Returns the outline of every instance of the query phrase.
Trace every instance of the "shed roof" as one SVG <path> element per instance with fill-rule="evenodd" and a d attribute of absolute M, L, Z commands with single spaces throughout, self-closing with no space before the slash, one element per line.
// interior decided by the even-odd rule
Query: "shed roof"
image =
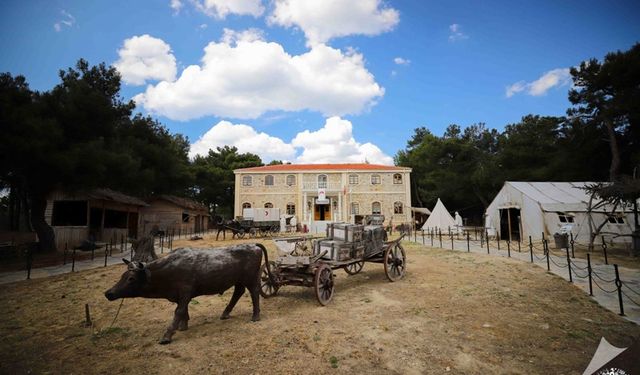
<path fill-rule="evenodd" d="M 287 164 L 271 165 L 238 169 L 234 170 L 235 173 L 254 172 L 275 172 L 326 171 L 407 171 L 411 171 L 412 168 L 383 165 L 363 163 L 347 163 L 343 164 Z"/>
<path fill-rule="evenodd" d="M 140 199 L 120 192 L 105 188 L 97 189 L 87 193 L 88 198 L 100 200 L 111 201 L 130 205 L 143 206 L 148 206 L 148 204 Z"/>
<path fill-rule="evenodd" d="M 174 196 L 172 195 L 161 195 L 151 199 L 159 199 L 167 201 L 183 208 L 192 209 L 190 210 L 208 211 L 208 209 L 205 205 L 188 198 Z"/>

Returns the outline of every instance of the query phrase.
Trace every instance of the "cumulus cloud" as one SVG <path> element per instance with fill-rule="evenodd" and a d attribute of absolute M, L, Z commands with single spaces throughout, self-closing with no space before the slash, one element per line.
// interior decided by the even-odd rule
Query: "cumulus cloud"
<path fill-rule="evenodd" d="M 312 131 L 306 130 L 297 134 L 290 144 L 297 148 L 302 148 L 302 153 L 295 159 L 299 163 L 355 163 L 367 161 L 376 164 L 393 165 L 393 159 L 384 153 L 375 145 L 371 143 L 367 143 L 361 144 L 354 139 L 352 131 L 352 123 L 339 117 L 332 117 L 327 119 L 323 127 L 316 131 Z"/>
<path fill-rule="evenodd" d="M 75 18 L 71 14 L 64 10 L 61 10 L 61 14 L 63 18 L 57 22 L 53 25 L 54 29 L 56 32 L 60 32 L 64 26 L 68 27 L 72 27 L 75 23 L 76 22 Z"/>
<path fill-rule="evenodd" d="M 393 159 L 384 153 L 375 145 L 371 143 L 358 143 L 353 136 L 351 122 L 337 117 L 332 117 L 327 119 L 323 127 L 316 131 L 306 130 L 297 134 L 289 144 L 280 139 L 262 132 L 258 132 L 249 125 L 239 124 L 233 124 L 227 121 L 221 121 L 215 125 L 191 146 L 190 156 L 201 155 L 206 155 L 209 149 L 214 149 L 226 145 L 238 147 L 239 152 L 251 152 L 259 155 L 265 163 L 274 160 L 293 161 L 297 163 L 355 163 L 367 161 L 376 164 L 393 165 Z"/>
<path fill-rule="evenodd" d="M 454 23 L 449 26 L 450 33 L 448 39 L 450 42 L 454 42 L 467 39 L 469 38 L 469 36 L 463 33 L 462 30 L 462 26 L 458 24 Z"/>
<path fill-rule="evenodd" d="M 123 46 L 118 52 L 119 58 L 113 65 L 120 73 L 124 82 L 128 84 L 137 85 L 142 85 L 148 80 L 156 80 L 171 81 L 175 80 L 177 68 L 176 67 L 176 60 L 172 53 L 169 45 L 162 40 L 145 34 L 141 36 L 135 36 L 125 40 Z"/>
<path fill-rule="evenodd" d="M 531 82 L 520 81 L 506 87 L 505 96 L 509 98 L 518 93 L 525 92 L 529 95 L 534 96 L 540 96 L 546 94 L 547 91 L 554 87 L 560 87 L 570 85 L 571 83 L 570 68 L 559 68 L 546 72 L 536 80 Z"/>
<path fill-rule="evenodd" d="M 183 4 L 181 0 L 170 0 L 170 7 L 173 9 L 174 13 L 174 14 L 178 14 L 183 6 Z"/>
<path fill-rule="evenodd" d="M 300 0 L 275 0 L 273 13 L 268 17 L 268 22 L 286 27 L 299 27 L 306 35 L 308 46 L 326 42 L 333 38 L 351 35 L 377 35 L 391 30 L 399 23 L 399 12 L 395 9 L 385 6 L 381 0 L 318 1 Z"/>
<path fill-rule="evenodd" d="M 265 9 L 262 4 L 262 0 L 193 0 L 193 3 L 196 9 L 209 16 L 218 19 L 224 19 L 228 14 L 246 15 L 250 15 L 257 18 L 263 14 Z"/>
<path fill-rule="evenodd" d="M 412 62 L 408 59 L 405 59 L 401 57 L 397 57 L 395 58 L 394 59 L 394 63 L 397 65 L 408 65 Z"/>
<path fill-rule="evenodd" d="M 145 92 L 135 96 L 134 100 L 148 111 L 176 120 L 187 120 L 209 115 L 246 119 L 255 118 L 270 110 L 296 111 L 303 110 L 317 111 L 329 116 L 360 112 L 372 105 L 384 94 L 384 89 L 377 84 L 372 74 L 365 68 L 363 56 L 355 52 L 349 53 L 320 44 L 300 55 L 289 55 L 280 44 L 264 41 L 260 32 L 253 30 L 238 32 L 226 30 L 221 41 L 209 43 L 205 48 L 201 64 L 188 66 L 174 83 L 169 80 L 148 86 Z"/>
<path fill-rule="evenodd" d="M 190 152 L 191 157 L 198 155 L 207 155 L 209 150 L 227 145 L 236 147 L 240 153 L 250 152 L 259 155 L 264 161 L 279 160 L 291 160 L 295 155 L 295 150 L 292 145 L 286 143 L 277 137 L 273 137 L 263 132 L 258 132 L 249 125 L 241 124 L 233 124 L 227 121 L 220 121 L 195 142 L 191 145 Z"/>

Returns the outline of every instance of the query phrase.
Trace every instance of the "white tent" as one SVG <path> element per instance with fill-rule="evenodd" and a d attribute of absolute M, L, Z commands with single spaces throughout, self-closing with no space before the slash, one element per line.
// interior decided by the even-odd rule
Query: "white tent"
<path fill-rule="evenodd" d="M 551 238 L 556 233 L 572 233 L 575 241 L 582 244 L 589 243 L 589 229 L 588 204 L 590 197 L 583 188 L 592 182 L 519 182 L 507 181 L 487 209 L 485 213 L 485 224 L 489 232 L 494 231 L 503 239 L 516 241 L 518 237 L 525 241 L 531 236 L 532 240 L 540 240 L 544 232 L 545 238 Z M 619 208 L 613 216 L 609 217 L 607 213 L 611 213 L 611 207 L 605 206 L 591 213 L 596 225 L 608 221 L 601 230 L 607 241 L 612 240 L 618 242 L 631 242 L 631 237 L 620 237 L 619 234 L 631 234 L 633 226 L 633 216 L 631 207 Z"/>
<path fill-rule="evenodd" d="M 427 220 L 421 229 L 426 231 L 431 229 L 440 230 L 443 232 L 448 232 L 448 230 L 452 230 L 452 231 L 456 229 L 456 223 L 454 219 L 447 210 L 444 205 L 438 197 L 437 202 L 435 206 L 431 211 L 431 213 Z"/>

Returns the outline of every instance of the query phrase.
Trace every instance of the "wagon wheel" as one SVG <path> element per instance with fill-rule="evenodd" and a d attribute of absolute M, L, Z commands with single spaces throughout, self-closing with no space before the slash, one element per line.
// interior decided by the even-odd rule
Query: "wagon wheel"
<path fill-rule="evenodd" d="M 244 238 L 245 234 L 245 233 L 244 229 L 239 229 L 237 232 L 237 238 L 242 239 L 240 238 Z"/>
<path fill-rule="evenodd" d="M 350 275 L 354 275 L 358 273 L 363 269 L 365 261 L 360 261 L 358 262 L 352 263 L 345 266 L 344 267 L 345 272 L 349 274 Z"/>
<path fill-rule="evenodd" d="M 406 270 L 406 257 L 405 252 L 399 242 L 396 243 L 385 250 L 384 257 L 385 261 L 384 266 L 385 273 L 388 279 L 392 282 L 402 279 L 404 277 Z"/>
<path fill-rule="evenodd" d="M 334 292 L 334 276 L 332 270 L 327 264 L 322 264 L 315 270 L 314 284 L 316 297 L 319 303 L 323 306 L 327 305 L 331 300 L 333 296 Z"/>
<path fill-rule="evenodd" d="M 267 263 L 262 264 L 260 271 L 260 294 L 265 298 L 269 298 L 276 295 L 280 287 L 279 282 L 279 277 L 276 264 L 272 260 L 268 264 L 275 283 L 272 283 L 269 277 L 266 267 L 267 267 Z"/>

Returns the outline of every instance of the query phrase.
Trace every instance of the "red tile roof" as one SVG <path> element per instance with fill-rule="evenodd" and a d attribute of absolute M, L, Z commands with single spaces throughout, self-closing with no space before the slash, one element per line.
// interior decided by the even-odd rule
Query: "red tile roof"
<path fill-rule="evenodd" d="M 361 163 L 352 163 L 350 164 L 289 164 L 271 165 L 259 167 L 253 167 L 240 169 L 236 169 L 235 172 L 273 172 L 296 171 L 305 171 L 334 170 L 338 171 L 347 170 L 354 170 L 369 171 L 373 170 L 378 171 L 399 171 L 410 170 L 410 168 L 392 166 Z"/>

